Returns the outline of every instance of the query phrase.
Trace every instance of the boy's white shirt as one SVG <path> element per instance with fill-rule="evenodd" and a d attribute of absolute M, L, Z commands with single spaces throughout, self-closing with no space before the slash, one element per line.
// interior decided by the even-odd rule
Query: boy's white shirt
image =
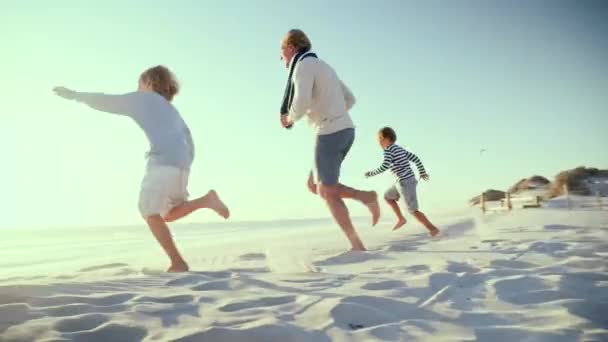
<path fill-rule="evenodd" d="M 351 91 L 338 77 L 333 68 L 323 61 L 317 58 L 306 58 L 299 61 L 293 73 L 294 97 L 288 118 L 294 123 L 307 114 L 311 126 L 317 135 L 327 135 L 348 128 L 355 128 L 348 111 L 355 105 L 355 98 Z M 292 58 L 290 65 L 294 62 Z"/>

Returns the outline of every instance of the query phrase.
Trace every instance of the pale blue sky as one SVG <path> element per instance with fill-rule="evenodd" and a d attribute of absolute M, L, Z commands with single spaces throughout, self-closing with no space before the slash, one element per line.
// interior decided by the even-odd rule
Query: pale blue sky
<path fill-rule="evenodd" d="M 304 121 L 290 131 L 280 128 L 277 114 L 287 73 L 279 59 L 279 42 L 286 30 L 298 26 L 308 33 L 319 56 L 334 66 L 342 79 L 350 86 L 359 101 L 351 113 L 358 127 L 356 143 L 344 166 L 342 181 L 353 186 L 383 191 L 393 180 L 389 174 L 367 181 L 362 173 L 381 164 L 381 151 L 375 141 L 375 131 L 384 124 L 395 127 L 400 142 L 423 159 L 432 180 L 419 186 L 422 209 L 432 213 L 466 205 L 466 200 L 486 188 L 506 188 L 522 177 L 539 174 L 552 178 L 558 171 L 582 165 L 608 168 L 608 100 L 608 4 L 603 1 L 193 1 L 40 1 L 4 3 L 0 18 L 3 70 L 0 152 L 2 156 L 3 226 L 128 224 L 140 222 L 136 205 L 147 143 L 143 134 L 131 120 L 98 112 L 54 97 L 50 90 L 57 84 L 83 91 L 128 92 L 136 87 L 139 74 L 150 65 L 167 64 L 177 75 L 184 87 L 174 102 L 192 129 L 198 153 L 192 171 L 190 191 L 195 196 L 214 186 L 232 208 L 235 220 L 250 220 L 319 217 L 329 215 L 322 202 L 307 193 L 305 182 L 312 157 L 313 134 Z M 216 220 L 210 213 L 198 213 L 190 221 Z M 352 204 L 353 214 L 365 214 L 360 205 Z"/>

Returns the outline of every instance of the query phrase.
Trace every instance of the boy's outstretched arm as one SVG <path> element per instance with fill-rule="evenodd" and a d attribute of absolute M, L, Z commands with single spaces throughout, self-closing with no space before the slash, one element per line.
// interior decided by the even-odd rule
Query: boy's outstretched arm
<path fill-rule="evenodd" d="M 69 100 L 73 100 L 84 103 L 94 109 L 110 113 L 124 115 L 133 115 L 138 92 L 134 92 L 121 95 L 111 95 L 100 93 L 88 93 L 75 91 L 62 87 L 55 87 L 53 90 L 55 94 Z"/>
<path fill-rule="evenodd" d="M 390 168 L 392 164 L 393 158 L 392 154 L 386 151 L 384 153 L 384 157 L 383 162 L 380 167 L 374 170 L 366 172 L 364 176 L 369 177 L 375 176 L 384 172 Z"/>
<path fill-rule="evenodd" d="M 407 152 L 406 157 L 407 160 L 415 163 L 419 173 L 420 177 L 424 179 L 428 178 L 428 174 L 427 174 L 422 162 L 421 161 L 416 155 L 410 152 Z"/>

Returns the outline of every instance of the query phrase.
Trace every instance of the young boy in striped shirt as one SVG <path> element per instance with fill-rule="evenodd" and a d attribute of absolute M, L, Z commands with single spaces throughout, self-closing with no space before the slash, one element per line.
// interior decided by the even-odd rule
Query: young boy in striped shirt
<path fill-rule="evenodd" d="M 425 170 L 423 165 L 419 158 L 414 154 L 395 144 L 397 138 L 394 130 L 389 127 L 384 127 L 378 133 L 378 140 L 380 145 L 384 151 L 384 159 L 382 164 L 379 168 L 365 173 L 365 177 L 372 177 L 390 169 L 393 174 L 397 177 L 399 186 L 394 185 L 385 192 L 384 198 L 397 216 L 398 221 L 393 230 L 396 230 L 405 225 L 406 221 L 398 205 L 398 199 L 403 196 L 409 212 L 421 223 L 428 229 L 431 236 L 437 235 L 439 231 L 418 208 L 418 203 L 416 191 L 417 181 L 414 173 L 410 166 L 410 162 L 415 163 L 421 179 L 428 181 L 429 177 Z"/>

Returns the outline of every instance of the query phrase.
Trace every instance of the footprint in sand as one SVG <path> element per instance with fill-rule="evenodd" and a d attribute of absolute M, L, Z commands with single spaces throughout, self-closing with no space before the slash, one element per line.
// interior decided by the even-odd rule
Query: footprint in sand
<path fill-rule="evenodd" d="M 265 308 L 274 306 L 278 306 L 290 303 L 295 302 L 296 296 L 282 296 L 280 297 L 267 297 L 253 300 L 234 303 L 225 305 L 219 308 L 220 311 L 227 312 L 232 312 L 249 309 L 258 308 Z"/>
<path fill-rule="evenodd" d="M 323 277 L 314 277 L 314 278 L 294 279 L 285 279 L 281 280 L 282 282 L 291 283 L 304 284 L 313 283 L 317 283 L 325 281 L 325 278 Z"/>
<path fill-rule="evenodd" d="M 60 320 L 55 324 L 54 329 L 59 332 L 65 333 L 69 333 L 92 330 L 105 323 L 109 321 L 108 316 L 99 314 L 88 314 L 72 318 L 68 318 Z"/>
<path fill-rule="evenodd" d="M 70 341 L 77 342 L 106 342 L 110 341 L 115 342 L 136 342 L 141 341 L 147 335 L 147 331 L 143 328 L 138 327 L 126 326 L 114 323 L 110 323 L 89 331 L 84 332 L 64 334 L 63 337 L 67 337 Z"/>
<path fill-rule="evenodd" d="M 489 239 L 487 240 L 483 240 L 480 242 L 484 243 L 488 243 L 492 246 L 490 247 L 497 247 L 500 243 L 508 241 L 504 239 Z"/>
<path fill-rule="evenodd" d="M 194 291 L 232 291 L 241 289 L 245 287 L 245 286 L 241 281 L 233 279 L 228 280 L 222 280 L 210 281 L 190 288 Z"/>
<path fill-rule="evenodd" d="M 608 326 L 608 317 L 605 312 L 608 312 L 608 301 L 599 302 L 594 297 L 590 300 L 587 300 L 572 302 L 565 304 L 569 312 L 574 315 L 581 317 L 595 324 L 598 329 L 603 329 L 604 339 L 600 339 L 602 341 L 608 340 L 608 332 L 605 331 Z M 597 341 L 594 339 L 588 339 L 588 341 Z"/>
<path fill-rule="evenodd" d="M 405 268 L 405 272 L 408 273 L 418 274 L 423 273 L 429 272 L 430 270 L 429 266 L 425 265 L 413 265 Z"/>
<path fill-rule="evenodd" d="M 216 298 L 212 297 L 206 297 L 202 296 L 204 297 L 200 297 L 197 302 L 200 303 L 209 304 L 213 304 L 217 302 Z"/>
<path fill-rule="evenodd" d="M 199 275 L 206 276 L 212 278 L 218 279 L 222 279 L 231 278 L 233 274 L 232 272 L 228 271 L 204 271 L 200 272 L 190 272 L 197 275 Z"/>
<path fill-rule="evenodd" d="M 240 256 L 239 257 L 240 260 L 249 261 L 265 260 L 266 259 L 266 255 L 262 253 L 247 253 L 249 254 L 244 254 Z"/>
<path fill-rule="evenodd" d="M 365 327 L 375 327 L 380 325 L 384 325 L 410 319 L 430 321 L 440 321 L 446 318 L 413 304 L 381 297 L 365 296 L 344 297 L 330 312 L 336 326 L 344 329 L 351 330 L 350 324 L 361 325 Z"/>
<path fill-rule="evenodd" d="M 535 252 L 550 255 L 552 256 L 560 254 L 564 252 L 569 248 L 569 244 L 560 242 L 534 242 L 529 248 L 529 250 Z"/>
<path fill-rule="evenodd" d="M 128 293 L 124 293 L 122 294 L 116 294 L 98 297 L 76 296 L 63 296 L 41 297 L 35 297 L 30 299 L 28 303 L 34 307 L 48 307 L 73 304 L 86 304 L 96 306 L 111 306 L 121 304 L 127 302 L 136 295 Z"/>
<path fill-rule="evenodd" d="M 128 264 L 122 263 L 110 263 L 112 264 L 107 264 L 94 266 L 81 269 L 79 272 L 88 272 L 101 270 L 106 269 L 125 267 L 129 266 Z"/>
<path fill-rule="evenodd" d="M 252 267 L 246 268 L 248 267 L 245 267 L 241 268 L 230 268 L 230 271 L 236 273 L 267 273 L 271 271 L 268 267 Z"/>
<path fill-rule="evenodd" d="M 480 269 L 467 263 L 453 262 L 449 262 L 448 266 L 446 268 L 448 272 L 457 273 L 475 273 L 480 271 Z"/>
<path fill-rule="evenodd" d="M 492 313 L 466 312 L 462 312 L 457 319 L 459 324 L 469 327 L 486 327 L 507 326 L 516 324 L 519 322 L 515 319 L 508 319 L 502 316 Z"/>
<path fill-rule="evenodd" d="M 416 251 L 420 245 L 416 244 L 395 244 L 390 246 L 383 248 L 384 251 L 389 252 L 405 252 Z"/>
<path fill-rule="evenodd" d="M 362 289 L 375 291 L 390 290 L 404 287 L 408 286 L 404 282 L 396 280 L 387 280 L 389 281 L 374 282 L 368 283 L 364 285 L 361 287 Z"/>
<path fill-rule="evenodd" d="M 380 326 L 372 329 L 369 333 L 370 335 L 375 337 L 379 340 L 386 341 L 404 341 L 415 340 L 415 336 L 408 336 L 407 331 L 402 328 L 400 324 L 387 324 L 389 325 Z"/>
<path fill-rule="evenodd" d="M 538 265 L 531 263 L 522 261 L 514 260 L 493 260 L 490 265 L 492 268 L 515 269 L 529 269 L 538 267 Z"/>
<path fill-rule="evenodd" d="M 568 261 L 562 265 L 566 267 L 577 269 L 585 269 L 589 270 L 594 269 L 604 269 L 607 265 L 606 260 L 587 258 L 577 258 L 576 260 Z"/>
<path fill-rule="evenodd" d="M 207 276 L 198 274 L 193 274 L 195 275 L 190 275 L 180 276 L 179 278 L 170 280 L 171 281 L 166 282 L 165 286 L 176 286 L 181 287 L 181 286 L 197 284 L 201 283 L 201 282 L 210 280 L 211 278 Z"/>
<path fill-rule="evenodd" d="M 562 342 L 578 341 L 581 334 L 581 332 L 574 330 L 552 331 L 532 331 L 528 328 L 500 327 L 480 327 L 475 330 L 475 341 L 539 341 Z"/>
<path fill-rule="evenodd" d="M 69 304 L 61 306 L 46 308 L 43 309 L 45 315 L 53 317 L 64 317 L 75 316 L 84 314 L 99 313 L 116 313 L 124 311 L 127 309 L 127 306 L 123 304 L 108 306 L 98 306 L 86 304 Z"/>
<path fill-rule="evenodd" d="M 560 231 L 567 230 L 577 230 L 586 229 L 585 227 L 573 226 L 564 225 L 556 224 L 552 224 L 548 225 L 545 225 L 542 227 L 546 230 Z"/>
<path fill-rule="evenodd" d="M 387 257 L 379 254 L 375 254 L 370 252 L 348 251 L 326 259 L 316 262 L 314 266 L 322 266 L 341 265 L 346 264 L 359 263 L 371 260 L 390 259 Z"/>
<path fill-rule="evenodd" d="M 234 275 L 232 271 L 201 271 L 197 272 L 193 271 L 183 274 L 175 273 L 177 274 L 169 274 L 165 272 L 160 270 L 155 270 L 145 269 L 142 271 L 145 275 L 154 276 L 170 277 L 174 278 L 166 282 L 166 286 L 181 286 L 195 284 L 205 281 L 213 280 L 218 279 L 225 279 L 230 278 Z"/>
<path fill-rule="evenodd" d="M 524 276 L 519 278 L 499 280 L 494 285 L 498 298 L 509 303 L 521 305 L 537 304 L 541 304 L 568 298 L 573 298 L 572 294 L 568 292 L 559 290 L 555 290 L 553 284 L 549 281 L 536 277 Z"/>
<path fill-rule="evenodd" d="M 126 267 L 128 268 L 123 268 L 119 270 L 118 270 L 111 275 L 115 276 L 126 276 L 135 275 L 139 274 L 139 271 L 135 269 Z"/>
<path fill-rule="evenodd" d="M 145 296 L 136 298 L 134 301 L 141 303 L 148 303 L 171 304 L 179 304 L 190 303 L 194 301 L 194 296 L 190 295 L 175 295 L 177 296 L 159 297 L 153 297 Z"/>
<path fill-rule="evenodd" d="M 214 327 L 202 332 L 199 332 L 174 340 L 174 342 L 189 342 L 212 341 L 238 341 L 257 342 L 280 341 L 305 342 L 305 341 L 326 342 L 331 342 L 331 340 L 324 331 L 311 331 L 303 329 L 291 324 L 271 324 L 259 325 L 251 327 L 248 323 L 249 328 L 237 329 L 226 327 Z"/>

